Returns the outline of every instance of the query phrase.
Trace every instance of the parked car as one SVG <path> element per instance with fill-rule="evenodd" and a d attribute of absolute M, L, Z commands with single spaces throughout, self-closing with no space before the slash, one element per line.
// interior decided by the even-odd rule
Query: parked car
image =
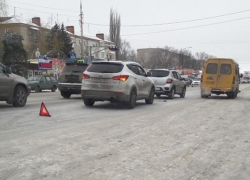
<path fill-rule="evenodd" d="M 58 82 L 55 77 L 50 76 L 46 75 L 36 75 L 38 76 L 33 76 L 28 78 L 28 82 L 31 88 L 31 90 L 35 90 L 35 92 L 41 92 L 43 90 L 52 90 L 50 91 L 55 92 L 57 90 Z"/>
<path fill-rule="evenodd" d="M 242 79 L 241 77 L 240 83 L 244 84 L 245 83 L 250 83 L 250 81 L 249 77 L 243 77 Z"/>
<path fill-rule="evenodd" d="M 193 87 L 196 86 L 200 86 L 201 82 L 201 78 L 197 78 L 199 77 L 195 78 L 192 82 L 191 86 Z"/>
<path fill-rule="evenodd" d="M 84 103 L 87 106 L 93 106 L 96 101 L 120 101 L 125 103 L 128 108 L 132 109 L 136 106 L 136 101 L 139 100 L 145 99 L 146 104 L 152 104 L 154 100 L 154 95 L 155 89 L 153 81 L 147 77 L 147 75 L 141 65 L 137 63 L 133 62 L 111 61 L 105 61 L 101 62 L 93 62 L 89 67 L 84 73 L 82 83 L 81 92 Z"/>
<path fill-rule="evenodd" d="M 61 74 L 60 78 L 59 76 L 59 81 L 58 88 L 61 93 L 61 96 L 65 98 L 71 98 L 69 97 L 73 94 L 81 94 L 82 76 L 83 72 L 85 71 L 88 66 L 88 64 L 82 63 L 66 63 L 62 73 Z"/>
<path fill-rule="evenodd" d="M 185 96 L 186 90 L 186 85 L 184 81 L 183 83 L 183 78 L 181 78 L 180 74 L 174 70 L 162 69 L 153 69 L 148 72 L 148 74 L 149 78 L 153 80 L 155 84 L 155 93 L 157 97 L 160 97 L 162 95 L 166 95 L 170 98 L 173 99 L 175 94 L 181 95 L 179 96 L 182 98 L 186 97 Z"/>
<path fill-rule="evenodd" d="M 0 101 L 5 101 L 9 104 L 11 104 L 16 107 L 24 107 L 27 101 L 27 97 L 29 96 L 30 92 L 30 87 L 26 79 L 22 77 L 12 73 L 10 68 L 7 67 L 0 63 Z"/>

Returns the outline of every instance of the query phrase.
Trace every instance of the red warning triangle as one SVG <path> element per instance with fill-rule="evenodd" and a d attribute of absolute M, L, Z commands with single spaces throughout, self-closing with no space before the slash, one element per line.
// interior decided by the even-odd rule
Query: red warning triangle
<path fill-rule="evenodd" d="M 43 116 L 51 117 L 51 116 L 48 111 L 46 107 L 43 102 L 42 102 L 40 110 L 40 114 L 38 115 Z"/>

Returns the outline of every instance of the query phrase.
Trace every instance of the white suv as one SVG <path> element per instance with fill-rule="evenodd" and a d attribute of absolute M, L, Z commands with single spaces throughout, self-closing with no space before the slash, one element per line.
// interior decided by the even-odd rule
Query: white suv
<path fill-rule="evenodd" d="M 160 97 L 162 95 L 166 95 L 171 99 L 173 99 L 175 94 L 181 95 L 179 96 L 182 98 L 186 97 L 185 96 L 186 90 L 186 83 L 184 82 L 184 78 L 181 78 L 180 74 L 176 71 L 175 70 L 161 69 L 153 69 L 148 72 L 148 74 L 149 78 L 153 80 L 155 83 L 155 93 L 157 97 Z"/>
<path fill-rule="evenodd" d="M 154 82 L 148 78 L 143 68 L 137 63 L 133 62 L 111 61 L 104 61 L 100 62 L 93 62 L 87 69 L 83 74 L 82 81 L 81 93 L 85 106 L 93 106 L 96 101 L 118 101 L 125 102 L 130 109 L 134 108 L 136 104 L 136 100 L 145 99 L 146 104 L 152 104 L 154 100 L 154 95 L 155 91 Z"/>

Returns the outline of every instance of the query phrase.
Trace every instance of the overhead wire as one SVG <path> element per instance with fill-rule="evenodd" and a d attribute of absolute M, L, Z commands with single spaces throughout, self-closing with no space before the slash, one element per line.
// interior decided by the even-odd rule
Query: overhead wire
<path fill-rule="evenodd" d="M 177 31 L 191 29 L 202 27 L 211 26 L 221 24 L 232 22 L 243 20 L 248 19 L 250 19 L 250 17 L 243 17 L 245 18 L 240 18 L 226 21 L 222 21 L 220 22 L 207 24 L 194 26 L 187 27 L 183 28 L 179 28 L 167 30 L 162 31 L 148 32 L 142 33 L 128 34 L 120 35 L 123 36 L 131 36 L 140 35 L 155 34 L 164 33 L 166 32 Z"/>
<path fill-rule="evenodd" d="M 244 10 L 242 11 L 241 11 L 230 13 L 214 16 L 207 17 L 203 18 L 188 20 L 172 22 L 161 23 L 157 24 L 146 24 L 142 25 L 144 24 L 138 25 L 139 24 L 135 25 L 137 24 L 131 25 L 120 25 L 123 27 L 137 27 L 154 26 L 158 26 L 167 25 L 178 24 L 192 22 L 201 21 L 211 19 L 222 17 L 238 14 L 248 12 L 250 12 L 250 10 Z M 92 25 L 105 26 L 110 26 L 105 24 L 100 24 L 85 22 L 88 24 Z"/>
<path fill-rule="evenodd" d="M 123 27 L 138 27 L 155 26 L 170 25 L 174 24 L 178 24 L 192 22 L 201 21 L 211 19 L 223 17 L 238 14 L 248 12 L 250 12 L 250 9 L 246 9 L 248 10 L 245 10 L 229 13 L 213 16 L 201 18 L 188 20 L 178 21 L 174 22 L 170 22 L 154 24 L 142 24 L 124 25 L 120 25 Z M 33 6 L 45 8 L 49 9 L 60 10 L 73 12 L 77 12 L 79 11 L 65 9 L 53 8 L 45 6 L 40 6 L 33 4 L 19 2 L 10 0 L 10 2 L 13 2 L 21 4 Z M 100 26 L 110 26 L 107 24 L 100 24 L 88 22 L 85 22 L 86 24 Z M 69 15 L 65 15 L 63 16 L 67 16 Z"/>
<path fill-rule="evenodd" d="M 13 7 L 14 7 L 18 9 L 24 9 L 25 10 L 37 12 L 44 13 L 49 14 L 47 13 L 49 12 L 40 11 L 29 9 L 19 7 L 11 5 L 7 5 Z M 71 17 L 79 17 L 77 16 L 72 16 L 64 14 L 55 13 L 48 13 L 50 14 L 58 15 L 62 16 Z"/>
<path fill-rule="evenodd" d="M 25 5 L 33 6 L 38 7 L 49 9 L 59 10 L 73 12 L 79 12 L 79 11 L 64 9 L 63 9 L 48 7 L 39 5 L 24 3 L 10 0 L 8 1 L 12 2 L 17 3 Z"/>

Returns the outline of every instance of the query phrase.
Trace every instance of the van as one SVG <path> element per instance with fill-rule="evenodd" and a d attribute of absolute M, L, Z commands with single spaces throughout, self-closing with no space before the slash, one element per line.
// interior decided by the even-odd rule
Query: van
<path fill-rule="evenodd" d="M 239 91 L 240 76 L 239 71 L 239 66 L 237 62 L 232 59 L 217 58 L 213 58 L 207 60 L 204 65 L 201 78 L 201 96 L 202 98 L 206 98 L 212 94 L 220 95 L 221 94 L 226 94 L 228 97 L 233 99 L 236 98 Z"/>

